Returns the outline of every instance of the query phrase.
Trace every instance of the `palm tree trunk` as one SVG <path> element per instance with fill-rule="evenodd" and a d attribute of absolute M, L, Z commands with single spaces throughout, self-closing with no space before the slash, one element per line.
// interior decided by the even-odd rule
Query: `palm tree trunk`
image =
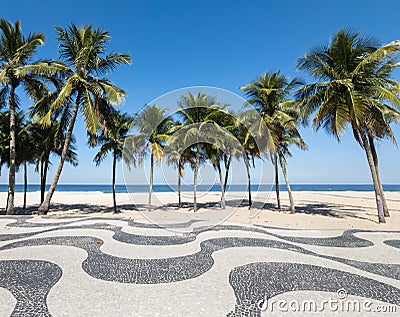
<path fill-rule="evenodd" d="M 220 205 L 222 209 L 225 209 L 225 192 L 223 184 L 222 172 L 221 169 L 220 162 L 217 163 L 217 168 L 219 176 L 221 191 L 221 198 Z"/>
<path fill-rule="evenodd" d="M 148 203 L 148 207 L 149 211 L 151 209 L 152 197 L 153 181 L 154 163 L 154 156 L 153 152 L 151 152 L 150 173 L 150 179 L 149 194 Z"/>
<path fill-rule="evenodd" d="M 41 199 L 40 203 L 42 204 L 45 198 L 46 185 L 47 179 L 47 175 L 49 164 L 49 158 L 50 152 L 48 152 L 45 156 L 45 160 L 41 162 Z"/>
<path fill-rule="evenodd" d="M 369 143 L 374 160 L 374 164 L 378 180 L 379 185 L 379 189 L 381 193 L 383 208 L 385 218 L 386 217 L 390 217 L 386 199 L 384 193 L 383 186 L 380 177 L 377 151 L 375 146 L 373 137 L 369 132 L 368 135 Z"/>
<path fill-rule="evenodd" d="M 26 208 L 27 192 L 27 185 L 28 181 L 27 178 L 27 165 L 26 161 L 23 162 L 24 170 L 24 192 L 23 207 L 24 211 Z"/>
<path fill-rule="evenodd" d="M 81 93 L 79 92 L 73 109 L 70 121 L 65 140 L 62 152 L 60 161 L 52 183 L 47 194 L 45 199 L 38 209 L 38 215 L 46 215 L 49 210 L 52 197 L 54 193 L 59 180 L 68 151 L 72 138 L 72 134 L 75 122 L 77 117 L 79 106 L 81 95 Z"/>
<path fill-rule="evenodd" d="M 178 162 L 178 208 L 181 208 L 181 180 L 182 170 L 182 166 L 181 159 L 179 159 Z"/>
<path fill-rule="evenodd" d="M 378 177 L 376 171 L 372 152 L 366 136 L 365 135 L 363 131 L 359 132 L 363 145 L 371 172 L 372 178 L 373 181 L 375 194 L 378 213 L 378 219 L 379 223 L 386 223 L 384 216 L 382 198 L 380 188 L 379 190 Z"/>
<path fill-rule="evenodd" d="M 116 151 L 114 148 L 113 158 L 113 162 L 112 179 L 113 199 L 113 203 L 114 213 L 118 213 L 116 199 L 116 166 L 117 158 Z"/>
<path fill-rule="evenodd" d="M 248 193 L 249 209 L 250 209 L 252 205 L 251 188 L 251 180 L 250 167 L 248 157 L 246 152 L 243 153 L 244 160 L 246 167 L 248 182 Z"/>
<path fill-rule="evenodd" d="M 227 161 L 225 161 L 225 177 L 223 187 L 224 188 L 224 192 L 226 192 L 227 183 L 229 174 L 230 167 L 231 161 L 231 157 L 229 154 L 229 157 Z"/>
<path fill-rule="evenodd" d="M 16 144 L 15 123 L 15 110 L 16 106 L 15 95 L 15 86 L 11 86 L 9 98 L 10 136 L 10 146 L 9 179 L 8 195 L 7 202 L 6 215 L 13 215 L 14 213 L 15 184 L 16 159 L 16 153 L 15 148 Z"/>
<path fill-rule="evenodd" d="M 295 212 L 295 208 L 294 201 L 290 185 L 287 172 L 286 165 L 283 155 L 279 155 L 280 163 L 284 177 L 288 193 L 290 202 L 290 213 L 294 214 Z"/>
<path fill-rule="evenodd" d="M 194 194 L 194 212 L 197 212 L 197 179 L 199 166 L 200 154 L 200 145 L 201 144 L 197 143 L 197 147 L 196 158 L 194 176 L 194 186 L 193 190 Z"/>
<path fill-rule="evenodd" d="M 44 197 L 43 182 L 44 163 L 42 159 L 40 162 L 40 191 L 41 193 L 40 204 L 44 201 Z"/>
<path fill-rule="evenodd" d="M 275 187 L 277 202 L 277 206 L 278 210 L 281 210 L 280 194 L 279 187 L 279 181 L 278 164 L 278 158 L 276 153 L 274 154 L 274 158 L 275 176 Z"/>

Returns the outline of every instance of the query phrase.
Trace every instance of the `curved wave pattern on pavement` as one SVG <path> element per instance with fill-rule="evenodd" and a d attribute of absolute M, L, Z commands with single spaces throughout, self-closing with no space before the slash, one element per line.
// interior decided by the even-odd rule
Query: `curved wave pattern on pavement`
<path fill-rule="evenodd" d="M 268 308 L 268 300 L 277 295 L 288 292 L 305 290 L 314 291 L 322 291 L 335 293 L 341 289 L 345 289 L 346 295 L 353 295 L 378 300 L 396 305 L 400 305 L 400 289 L 378 281 L 358 275 L 334 269 L 319 266 L 294 263 L 268 262 L 259 262 L 237 267 L 230 272 L 229 281 L 235 293 L 236 299 L 235 309 L 227 315 L 230 317 L 237 316 L 261 316 L 262 309 L 273 309 L 273 306 Z M 337 294 L 332 294 L 332 298 L 339 299 Z"/>
<path fill-rule="evenodd" d="M 194 278 L 209 270 L 213 264 L 212 253 L 219 250 L 235 247 L 255 247 L 274 248 L 292 251 L 335 261 L 369 272 L 394 279 L 400 280 L 400 264 L 373 263 L 351 260 L 344 258 L 319 254 L 289 243 L 268 239 L 235 237 L 217 238 L 208 239 L 200 243 L 201 250 L 195 253 L 183 256 L 158 259 L 134 259 L 117 257 L 103 253 L 99 248 L 104 242 L 100 239 L 88 236 L 64 236 L 60 237 L 52 237 L 23 240 L 2 246 L 0 250 L 39 245 L 61 245 L 78 247 L 88 252 L 88 256 L 81 266 L 90 275 L 100 279 L 124 283 L 145 284 L 153 284 L 174 282 Z M 171 237 L 163 237 L 167 239 Z"/>
<path fill-rule="evenodd" d="M 275 237 L 295 243 L 322 246 L 353 248 L 368 247 L 374 245 L 372 241 L 355 236 L 354 233 L 361 232 L 372 232 L 361 230 L 347 230 L 338 236 L 325 238 L 315 237 L 301 237 L 282 235 L 276 234 L 268 231 L 269 227 L 248 227 L 233 225 L 218 225 L 214 226 L 203 226 L 195 227 L 192 232 L 187 234 L 189 238 L 177 236 L 168 240 L 162 239 L 144 238 L 140 240 L 140 235 L 132 235 L 130 238 L 128 233 L 120 234 L 121 230 L 113 226 L 93 227 L 93 229 L 99 229 L 112 230 L 115 232 L 114 239 L 125 243 L 146 245 L 154 243 L 156 245 L 167 244 L 181 244 L 193 241 L 195 236 L 202 232 L 213 230 L 213 231 L 228 230 L 235 230 L 255 232 L 264 234 L 268 234 Z M 104 221 L 111 219 L 103 217 L 81 218 L 65 222 L 43 223 L 34 223 L 27 221 L 33 217 L 29 217 L 17 218 L 18 221 L 5 225 L 9 227 L 45 227 L 54 226 L 59 227 L 47 230 L 49 231 L 64 229 L 81 229 L 90 228 L 90 225 L 74 226 L 63 227 L 68 225 L 89 220 Z M 112 220 L 127 221 L 129 226 L 141 228 L 154 229 L 161 229 L 165 228 L 170 229 L 188 228 L 192 225 L 202 221 L 198 220 L 190 220 L 186 222 L 176 223 L 166 223 L 162 224 L 137 222 L 133 219 L 115 218 Z M 45 232 L 47 231 L 32 233 L 24 233 L 14 238 L 12 235 L 0 235 L 0 241 L 22 238 Z"/>
<path fill-rule="evenodd" d="M 373 241 L 355 236 L 355 233 L 372 231 L 353 230 L 339 231 L 337 236 L 329 237 L 306 237 L 277 234 L 271 228 L 256 226 L 227 225 L 207 226 L 196 220 L 159 225 L 139 222 L 132 219 L 121 219 L 98 217 L 49 222 L 55 218 L 48 217 L 41 223 L 30 222 L 31 217 L 22 217 L 11 223 L 4 226 L 8 228 L 0 237 L 0 259 L 3 251 L 16 248 L 49 245 L 56 245 L 76 247 L 86 251 L 88 256 L 82 263 L 82 269 L 89 275 L 98 279 L 112 282 L 138 284 L 161 284 L 189 280 L 200 276 L 211 269 L 214 264 L 213 253 L 220 250 L 232 248 L 251 247 L 287 250 L 294 254 L 290 263 L 255 263 L 235 268 L 230 273 L 230 283 L 234 289 L 237 301 L 235 308 L 228 316 L 244 315 L 259 316 L 260 310 L 254 306 L 260 295 L 270 297 L 296 289 L 334 292 L 343 286 L 340 282 L 347 283 L 345 288 L 351 294 L 398 304 L 400 296 L 398 288 L 381 282 L 377 275 L 376 280 L 359 275 L 324 267 L 296 263 L 296 254 L 303 254 L 333 261 L 364 271 L 396 280 L 400 280 L 400 264 L 377 263 L 353 260 L 342 257 L 316 253 L 307 249 L 307 245 L 342 248 L 346 253 L 356 248 L 370 247 L 374 245 Z M 0 260 L 0 287 L 10 290 L 17 300 L 12 316 L 33 315 L 50 316 L 46 302 L 47 294 L 62 275 L 61 269 L 55 264 L 46 261 L 20 260 Z M 110 255 L 101 251 L 101 245 L 108 242 L 86 233 L 85 229 L 113 231 L 113 240 L 133 245 L 147 245 L 161 248 L 170 245 L 181 245 L 195 241 L 200 234 L 206 232 L 214 232 L 217 236 L 219 231 L 230 232 L 230 236 L 212 237 L 199 242 L 200 250 L 186 255 L 163 258 L 127 258 Z M 133 227 L 156 230 L 167 230 L 164 228 L 193 228 L 182 234 L 136 234 L 123 231 L 125 225 Z M 35 235 L 63 230 L 63 234 L 72 229 L 82 230 L 82 237 L 75 232 L 71 235 L 40 238 L 31 238 Z M 395 248 L 400 248 L 400 239 L 383 241 L 388 245 Z M 27 228 L 27 232 L 11 234 L 14 227 Z M 120 227 L 106 222 L 110 220 L 122 222 Z M 265 238 L 253 238 L 252 233 L 265 234 Z M 29 232 L 29 228 L 41 227 L 43 230 Z M 86 220 L 100 222 L 84 224 Z M 234 231 L 241 232 L 241 237 L 236 236 Z M 9 240 L 18 240 L 6 244 Z"/>

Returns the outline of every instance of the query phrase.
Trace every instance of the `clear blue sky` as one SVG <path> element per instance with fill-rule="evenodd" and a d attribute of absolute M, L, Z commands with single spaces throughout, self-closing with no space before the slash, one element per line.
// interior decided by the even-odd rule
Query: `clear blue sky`
<path fill-rule="evenodd" d="M 1 17 L 11 20 L 20 19 L 25 32 L 42 30 L 47 36 L 46 45 L 40 49 L 38 57 L 43 58 L 55 57 L 57 48 L 53 26 L 67 26 L 72 20 L 77 24 L 93 24 L 111 32 L 112 39 L 110 50 L 132 53 L 133 66 L 119 68 L 111 78 L 128 92 L 128 98 L 123 110 L 127 112 L 137 112 L 145 104 L 171 90 L 194 85 L 204 85 L 220 87 L 240 94 L 238 88 L 254 79 L 267 70 L 275 71 L 281 69 L 288 77 L 305 76 L 295 70 L 296 59 L 314 46 L 328 41 L 331 35 L 343 27 L 349 27 L 366 34 L 375 36 L 384 43 L 400 38 L 400 26 L 399 21 L 400 3 L 395 0 L 389 0 L 379 3 L 369 0 L 359 1 L 339 0 L 331 2 L 311 1 L 207 1 L 79 1 L 6 1 L 2 4 Z M 289 160 L 289 177 L 293 183 L 370 183 L 370 173 L 362 151 L 348 133 L 340 144 L 322 131 L 315 133 L 306 127 L 302 133 L 311 150 L 307 152 L 293 151 L 294 157 Z M 110 162 L 106 161 L 99 169 L 92 162 L 95 151 L 86 147 L 86 135 L 83 123 L 79 120 L 74 132 L 78 140 L 79 168 L 65 167 L 60 183 L 109 183 L 111 174 Z M 400 155 L 399 149 L 387 141 L 378 146 L 383 183 L 399 183 L 400 173 L 398 166 Z M 38 183 L 38 178 L 32 170 L 29 177 L 33 183 Z M 7 183 L 6 172 L 3 168 L 0 183 Z M 400 128 L 396 127 L 396 135 L 400 138 Z M 119 182 L 123 182 L 120 167 Z M 58 160 L 53 159 L 54 166 Z"/>

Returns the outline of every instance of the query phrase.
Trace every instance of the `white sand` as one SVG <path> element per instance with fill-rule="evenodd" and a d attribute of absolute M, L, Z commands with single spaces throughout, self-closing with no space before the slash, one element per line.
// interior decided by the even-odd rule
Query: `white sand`
<path fill-rule="evenodd" d="M 225 210 L 220 209 L 218 204 L 220 196 L 219 192 L 199 193 L 198 203 L 202 206 L 196 213 L 186 204 L 192 204 L 192 193 L 182 193 L 182 201 L 187 206 L 178 210 L 176 206 L 177 198 L 176 193 L 153 193 L 153 211 L 147 211 L 148 194 L 144 193 L 131 194 L 123 193 L 117 194 L 117 200 L 121 213 L 117 215 L 112 215 L 112 194 L 93 192 L 56 192 L 53 198 L 53 206 L 49 215 L 69 215 L 86 214 L 94 216 L 121 217 L 130 217 L 138 220 L 145 219 L 156 222 L 170 222 L 176 220 L 182 221 L 191 219 L 208 220 L 214 222 L 230 221 L 284 228 L 307 229 L 349 229 L 353 228 L 375 230 L 400 230 L 400 192 L 387 192 L 386 196 L 391 214 L 386 224 L 378 224 L 374 192 L 293 192 L 298 213 L 293 215 L 275 210 L 276 202 L 274 193 L 253 193 L 254 207 L 249 211 L 247 206 L 239 207 L 240 201 L 247 198 L 247 193 L 227 193 L 227 206 Z M 40 197 L 38 192 L 27 194 L 27 203 L 30 208 L 37 208 Z M 21 208 L 23 200 L 23 193 L 16 193 L 15 205 Z M 283 210 L 288 208 L 287 192 L 281 192 Z M 1 207 L 5 205 L 7 193 L 2 192 L 0 196 Z M 133 209 L 135 205 L 139 208 L 139 211 Z M 265 203 L 265 209 L 259 208 Z"/>

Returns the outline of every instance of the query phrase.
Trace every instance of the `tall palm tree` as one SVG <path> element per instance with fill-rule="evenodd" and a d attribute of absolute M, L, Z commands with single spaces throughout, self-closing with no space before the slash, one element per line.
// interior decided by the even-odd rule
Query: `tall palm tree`
<path fill-rule="evenodd" d="M 50 122 L 45 126 L 39 124 L 40 120 L 50 111 L 53 103 L 56 99 L 62 88 L 62 82 L 53 77 L 52 79 L 57 89 L 51 93 L 44 93 L 44 96 L 39 99 L 34 106 L 30 107 L 30 111 L 31 121 L 30 130 L 34 138 L 37 142 L 36 153 L 37 151 L 36 166 L 36 172 L 40 172 L 40 204 L 42 204 L 45 198 L 46 187 L 48 171 L 51 164 L 50 157 L 53 155 L 60 157 L 62 153 L 63 146 L 65 142 L 68 127 L 71 117 L 70 104 L 59 109 L 53 110 Z M 75 151 L 75 137 L 72 135 L 66 158 L 66 162 L 74 166 L 78 165 L 77 153 Z"/>
<path fill-rule="evenodd" d="M 177 113 L 182 122 L 182 126 L 179 132 L 174 134 L 174 139 L 180 142 L 183 140 L 183 145 L 181 150 L 191 147 L 194 154 L 194 182 L 193 186 L 194 200 L 194 212 L 197 212 L 197 182 L 199 167 L 201 162 L 205 156 L 203 144 L 208 143 L 213 143 L 217 145 L 223 146 L 222 140 L 226 138 L 226 134 L 220 126 L 217 119 L 223 110 L 221 106 L 216 102 L 216 98 L 212 97 L 200 92 L 196 96 L 188 92 L 185 96 L 181 96 L 178 105 L 179 107 Z"/>
<path fill-rule="evenodd" d="M 168 131 L 171 127 L 172 123 L 171 119 L 165 116 L 166 109 L 153 104 L 154 105 L 147 105 L 136 117 L 133 124 L 138 130 L 136 135 L 132 136 L 131 139 L 135 153 L 139 153 L 142 157 L 136 156 L 139 162 L 144 159 L 148 151 L 150 152 L 150 178 L 148 204 L 148 208 L 151 209 L 152 199 L 154 168 L 154 160 L 158 163 L 162 161 L 164 154 L 164 147 L 169 137 Z"/>
<path fill-rule="evenodd" d="M 34 95 L 43 90 L 42 75 L 51 72 L 52 69 L 50 63 L 44 62 L 31 63 L 39 46 L 44 45 L 44 35 L 41 33 L 31 33 L 25 38 L 19 20 L 14 23 L 3 19 L 0 19 L 0 84 L 2 87 L 0 90 L 0 99 L 8 99 L 9 121 L 10 128 L 9 149 L 10 153 L 9 184 L 7 203 L 7 214 L 14 214 L 14 208 L 15 175 L 16 169 L 16 149 L 15 114 L 18 107 L 18 98 L 15 94 L 18 87 L 22 86 L 29 95 Z"/>
<path fill-rule="evenodd" d="M 23 209 L 26 209 L 27 186 L 28 186 L 27 172 L 28 164 L 33 164 L 37 158 L 38 152 L 38 141 L 34 137 L 31 130 L 31 122 L 27 121 L 25 115 L 21 110 L 15 113 L 16 151 L 16 161 L 15 159 L 16 172 L 18 172 L 21 167 L 23 168 L 24 188 Z M 4 133 L 5 137 L 0 142 L 0 146 L 4 149 L 2 153 L 0 150 L 0 166 L 5 164 L 10 168 L 9 136 L 10 132 L 9 121 L 9 112 L 1 113 L 0 126 L 1 129 Z"/>
<path fill-rule="evenodd" d="M 274 73 L 268 72 L 261 76 L 251 83 L 242 87 L 241 90 L 246 93 L 247 103 L 251 105 L 257 109 L 269 130 L 270 136 L 270 140 L 268 148 L 275 171 L 275 188 L 277 200 L 277 206 L 279 210 L 281 209 L 279 185 L 278 168 L 280 160 L 279 155 L 280 141 L 284 137 L 280 134 L 283 133 L 288 129 L 297 129 L 298 120 L 299 116 L 295 101 L 291 99 L 291 93 L 298 87 L 303 84 L 299 78 L 295 78 L 290 81 L 279 71 Z M 288 189 L 291 205 L 291 210 L 294 210 L 293 200 L 289 184 Z"/>
<path fill-rule="evenodd" d="M 118 213 L 116 198 L 116 165 L 118 160 L 123 159 L 128 167 L 133 163 L 135 165 L 135 156 L 129 151 L 129 147 L 124 147 L 124 143 L 127 137 L 134 118 L 125 113 L 114 112 L 116 113 L 107 121 L 106 128 L 102 130 L 100 136 L 92 135 L 89 136 L 89 142 L 90 146 L 102 145 L 94 159 L 94 161 L 98 167 L 111 152 L 112 158 L 112 179 L 113 201 L 113 205 L 114 213 Z"/>
<path fill-rule="evenodd" d="M 237 135 L 238 130 L 237 121 L 237 115 L 230 111 L 227 105 L 225 111 L 220 111 L 216 113 L 220 115 L 217 117 L 217 123 L 225 130 L 227 134 L 232 136 L 234 139 L 226 138 L 226 141 L 231 140 L 230 142 L 223 142 L 223 148 L 220 148 L 218 158 L 220 162 L 222 162 L 225 172 L 224 178 L 220 180 L 222 188 L 220 193 L 225 195 L 226 192 L 229 175 L 232 159 L 236 154 L 237 151 L 240 151 L 240 141 Z M 219 176 L 222 177 L 222 175 Z"/>
<path fill-rule="evenodd" d="M 221 192 L 220 207 L 225 210 L 225 191 L 223 178 L 222 173 L 221 163 L 223 159 L 223 150 L 216 145 L 208 143 L 203 145 L 206 158 L 207 158 L 217 173 L 220 185 Z"/>
<path fill-rule="evenodd" d="M 15 114 L 15 132 L 16 136 L 15 159 L 15 169 L 17 173 L 22 165 L 23 166 L 24 172 L 24 202 L 23 209 L 27 208 L 26 207 L 27 175 L 27 164 L 33 162 L 34 158 L 34 147 L 35 145 L 27 129 L 24 115 L 22 111 L 16 111 Z M 10 128 L 9 124 L 10 120 L 9 118 L 10 116 L 9 112 L 4 112 L 2 117 L 4 118 L 0 124 L 1 129 L 4 133 L 5 137 L 2 141 L 4 150 L 1 157 L 0 165 L 6 164 L 10 169 L 11 162 L 10 158 L 9 143 Z M 6 210 L 8 209 L 8 205 L 6 205 Z"/>
<path fill-rule="evenodd" d="M 252 199 L 251 180 L 251 174 L 250 169 L 252 164 L 254 168 L 255 158 L 261 158 L 263 152 L 268 148 L 267 144 L 269 143 L 271 138 L 268 130 L 259 114 L 255 110 L 251 109 L 238 114 L 234 119 L 236 128 L 233 132 L 241 146 L 237 146 L 230 152 L 232 156 L 236 157 L 238 160 L 242 158 L 245 164 L 248 184 L 248 201 L 249 209 L 251 208 L 253 203 Z"/>
<path fill-rule="evenodd" d="M 99 28 L 95 29 L 91 25 L 82 27 L 72 24 L 65 29 L 56 26 L 58 35 L 60 59 L 64 61 L 65 65 L 61 72 L 65 77 L 65 84 L 52 104 L 51 108 L 41 121 L 44 126 L 51 124 L 52 113 L 63 107 L 71 107 L 71 116 L 59 164 L 52 183 L 45 199 L 38 209 L 39 214 L 47 214 L 51 200 L 61 174 L 71 141 L 74 126 L 79 110 L 82 112 L 89 133 L 95 134 L 108 114 L 112 111 L 112 105 L 122 104 L 126 93 L 120 88 L 112 84 L 106 76 L 118 66 L 122 64 L 131 64 L 130 55 L 117 53 L 106 55 L 106 46 L 110 40 L 109 33 Z"/>
<path fill-rule="evenodd" d="M 217 173 L 220 185 L 221 193 L 220 205 L 224 210 L 225 206 L 225 198 L 226 186 L 229 170 L 231 157 L 236 154 L 236 152 L 240 151 L 241 145 L 237 135 L 236 134 L 237 128 L 234 115 L 228 109 L 230 105 L 224 105 L 221 109 L 215 108 L 208 116 L 208 120 L 203 123 L 213 123 L 209 126 L 215 129 L 208 129 L 207 133 L 208 133 L 207 137 L 208 143 L 203 143 L 205 157 L 211 164 Z M 225 181 L 222 172 L 222 163 L 225 167 Z"/>
<path fill-rule="evenodd" d="M 30 130 L 30 122 L 23 122 L 17 134 L 17 138 L 16 155 L 17 166 L 22 164 L 23 168 L 24 178 L 24 188 L 23 209 L 26 209 L 27 196 L 28 178 L 27 174 L 28 164 L 34 164 L 37 154 L 36 148 L 37 146 L 37 140 L 34 139 L 32 134 Z"/>
<path fill-rule="evenodd" d="M 177 170 L 178 174 L 177 182 L 178 200 L 178 208 L 182 208 L 181 189 L 181 183 L 184 176 L 184 167 L 186 164 L 190 164 L 190 166 L 194 167 L 194 160 L 195 154 L 191 148 L 191 146 L 185 149 L 181 146 L 184 144 L 177 146 L 175 143 L 172 147 L 168 142 L 163 150 L 166 155 L 167 159 L 167 163 L 174 166 Z M 181 128 L 181 124 L 178 122 L 174 122 L 171 129 L 167 132 L 170 136 L 169 141 L 171 141 L 171 137 L 175 131 Z"/>
<path fill-rule="evenodd" d="M 287 173 L 286 158 L 288 156 L 292 156 L 289 147 L 295 145 L 303 150 L 307 150 L 308 148 L 301 136 L 298 127 L 300 120 L 299 102 L 293 100 L 285 100 L 281 105 L 282 111 L 275 113 L 273 117 L 268 120 L 273 140 L 273 151 L 271 154 L 271 159 L 274 164 L 275 170 L 275 186 L 279 211 L 281 208 L 279 189 L 279 164 L 281 167 L 282 173 L 284 177 L 290 204 L 290 213 L 295 213 L 295 206 L 292 192 Z"/>
<path fill-rule="evenodd" d="M 398 65 L 396 55 L 400 49 L 400 42 L 393 42 L 382 46 L 372 39 L 355 32 L 346 30 L 341 30 L 333 36 L 329 44 L 312 50 L 298 61 L 298 69 L 305 71 L 314 78 L 317 82 L 305 86 L 299 90 L 299 97 L 303 102 L 303 110 L 305 118 L 313 114 L 313 127 L 317 130 L 321 127 L 336 137 L 338 142 L 349 125 L 356 140 L 365 152 L 373 180 L 379 222 L 386 222 L 384 217 L 389 215 L 379 174 L 377 157 L 374 143 L 376 139 L 388 136 L 394 140 L 394 136 L 390 128 L 390 123 L 394 120 L 399 118 L 400 98 L 400 84 L 392 79 L 392 72 Z"/>

